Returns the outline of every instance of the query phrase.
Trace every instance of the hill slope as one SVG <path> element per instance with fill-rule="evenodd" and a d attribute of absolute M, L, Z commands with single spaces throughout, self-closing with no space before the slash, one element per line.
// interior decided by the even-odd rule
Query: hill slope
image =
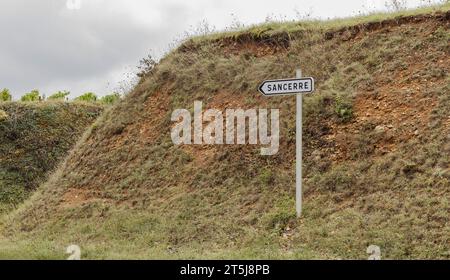
<path fill-rule="evenodd" d="M 92 123 L 102 110 L 102 107 L 95 105 L 72 103 L 44 102 L 23 103 L 15 102 L 0 103 L 0 110 L 6 114 L 0 121 L 0 213 L 19 204 L 44 181 L 57 164 L 69 151 L 88 125 Z"/>
<path fill-rule="evenodd" d="M 190 40 L 168 55 L 147 75 L 130 95 L 101 118 L 71 153 L 63 165 L 20 210 L 5 219 L 3 227 L 4 240 L 0 242 L 1 257 L 63 258 L 65 247 L 74 243 L 80 245 L 84 258 L 367 258 L 366 248 L 371 244 L 380 246 L 383 258 L 450 258 L 450 202 L 449 163 L 450 57 L 449 38 L 450 16 L 448 11 L 331 28 L 316 24 L 298 23 L 288 26 L 267 25 L 240 32 Z M 275 156 L 260 156 L 258 145 L 210 145 L 174 146 L 170 138 L 171 114 L 177 108 L 192 109 L 195 100 L 203 101 L 205 108 L 280 108 L 280 150 Z M 299 66 L 305 75 L 316 78 L 316 92 L 304 99 L 304 217 L 296 220 L 294 207 L 295 121 L 295 97 L 265 98 L 256 91 L 258 84 L 268 78 L 291 77 Z"/>

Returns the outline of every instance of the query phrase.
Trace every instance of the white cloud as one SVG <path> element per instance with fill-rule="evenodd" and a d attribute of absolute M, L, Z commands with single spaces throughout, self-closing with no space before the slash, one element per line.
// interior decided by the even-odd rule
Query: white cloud
<path fill-rule="evenodd" d="M 159 55 L 166 51 L 169 44 L 175 38 L 204 19 L 219 29 L 230 26 L 233 16 L 246 25 L 263 22 L 267 15 L 279 16 L 284 15 L 291 19 L 295 19 L 297 10 L 301 13 L 313 12 L 313 17 L 327 18 L 348 16 L 370 9 L 385 9 L 384 0 L 351 0 L 345 1 L 319 0 L 315 1 L 295 0 L 262 1 L 222 0 L 81 0 L 80 9 L 68 9 L 66 0 L 42 0 L 38 1 L 20 0 L 1 0 L 0 5 L 0 33 L 2 43 L 0 45 L 0 88 L 6 87 L 11 89 L 16 98 L 27 91 L 37 88 L 48 94 L 58 90 L 70 90 L 76 95 L 91 90 L 103 95 L 109 92 L 123 79 L 123 75 L 137 64 L 140 58 L 146 56 L 150 50 Z M 420 4 L 420 0 L 407 1 L 410 7 Z"/>

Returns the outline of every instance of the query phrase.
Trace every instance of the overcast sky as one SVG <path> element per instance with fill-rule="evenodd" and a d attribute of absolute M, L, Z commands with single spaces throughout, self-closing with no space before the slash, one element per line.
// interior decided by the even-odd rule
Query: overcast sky
<path fill-rule="evenodd" d="M 36 1 L 23 0 L 0 0 L 0 88 L 9 88 L 16 99 L 32 89 L 38 89 L 47 96 L 58 90 L 70 90 L 73 98 L 90 90 L 102 96 L 120 87 L 121 81 L 129 79 L 126 74 L 134 71 L 139 59 L 150 53 L 159 58 L 168 48 L 170 43 L 181 36 L 187 30 L 193 30 L 203 19 L 220 30 L 238 21 L 246 25 L 264 22 L 267 16 L 278 18 L 296 19 L 300 15 L 311 13 L 314 18 L 328 18 L 352 16 L 362 12 L 386 9 L 384 0 L 348 0 L 344 1 L 322 0 L 279 0 L 275 1 L 223 0 L 43 0 Z M 421 4 L 421 0 L 409 0 L 406 5 L 413 7 Z"/>

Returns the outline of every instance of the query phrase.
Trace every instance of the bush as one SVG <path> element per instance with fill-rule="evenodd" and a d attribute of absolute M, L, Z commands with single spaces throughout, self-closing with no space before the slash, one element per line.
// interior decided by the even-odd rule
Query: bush
<path fill-rule="evenodd" d="M 335 104 L 335 111 L 340 121 L 345 122 L 346 122 L 352 119 L 353 115 L 353 106 L 351 98 L 347 96 L 340 94 L 339 93 L 336 97 Z"/>
<path fill-rule="evenodd" d="M 66 98 L 70 93 L 69 91 L 59 91 L 55 93 L 54 94 L 49 96 L 48 99 L 51 100 L 65 100 Z"/>
<path fill-rule="evenodd" d="M 76 98 L 75 100 L 80 101 L 90 102 L 94 102 L 97 101 L 98 98 L 96 94 L 91 92 L 88 92 Z"/>
<path fill-rule="evenodd" d="M 7 90 L 6 88 L 1 91 L 0 92 L 0 101 L 11 101 L 12 99 L 12 97 L 8 89 Z"/>
<path fill-rule="evenodd" d="M 38 90 L 32 90 L 31 92 L 27 93 L 23 96 L 21 97 L 21 101 L 25 102 L 29 102 L 38 101 L 41 99 L 40 94 Z"/>
<path fill-rule="evenodd" d="M 100 102 L 104 104 L 111 105 L 117 102 L 121 98 L 119 93 L 114 93 L 109 95 L 103 96 L 100 100 Z"/>

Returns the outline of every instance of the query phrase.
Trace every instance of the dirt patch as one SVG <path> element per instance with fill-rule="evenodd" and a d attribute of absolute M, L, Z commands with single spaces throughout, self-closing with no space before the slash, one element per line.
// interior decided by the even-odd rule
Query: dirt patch
<path fill-rule="evenodd" d="M 151 95 L 146 101 L 144 105 L 144 112 L 139 121 L 137 121 L 132 124 L 125 127 L 121 133 L 115 136 L 110 144 L 111 149 L 116 149 L 126 145 L 126 143 L 134 142 L 138 141 L 142 143 L 149 144 L 154 143 L 161 134 L 162 133 L 161 128 L 162 123 L 165 116 L 169 110 L 170 95 L 166 91 L 159 91 Z"/>
<path fill-rule="evenodd" d="M 153 143 L 161 134 L 165 132 L 161 126 L 164 121 L 164 117 L 168 114 L 170 106 L 170 96 L 169 91 L 165 90 L 151 95 L 145 103 L 145 110 L 144 121 L 139 123 L 140 127 L 138 128 L 139 134 L 141 141 L 148 144 Z"/>
<path fill-rule="evenodd" d="M 88 204 L 96 202 L 110 202 L 110 200 L 108 199 L 96 197 L 94 195 L 90 190 L 83 188 L 84 189 L 78 188 L 69 188 L 64 194 L 60 203 L 59 207 L 64 208 L 68 208 L 77 207 L 86 204 Z"/>
<path fill-rule="evenodd" d="M 202 168 L 207 166 L 214 158 L 217 152 L 217 147 L 214 145 L 182 145 L 181 148 L 188 154 L 189 154 L 192 159 L 192 163 L 195 167 Z"/>
<path fill-rule="evenodd" d="M 243 94 L 232 93 L 228 91 L 221 91 L 213 96 L 203 104 L 203 113 L 209 109 L 215 109 L 222 112 L 223 122 L 223 140 L 225 144 L 226 128 L 226 109 L 241 109 L 245 110 L 248 109 L 267 108 L 267 99 L 259 95 L 251 97 L 252 102 L 250 103 L 246 102 L 247 96 Z M 179 146 L 192 158 L 192 163 L 197 167 L 206 167 L 215 157 L 221 148 L 221 145 L 193 145 L 183 145 Z M 203 119 L 203 129 L 211 122 Z M 172 126 L 176 124 L 173 122 Z"/>
<path fill-rule="evenodd" d="M 181 45 L 178 50 L 182 52 L 195 52 L 204 44 L 214 44 L 226 55 L 239 55 L 243 53 L 243 51 L 248 54 L 257 57 L 265 56 L 287 51 L 290 47 L 291 41 L 291 37 L 289 33 L 285 32 L 281 32 L 273 34 L 266 34 L 262 32 L 258 34 L 250 32 L 244 32 L 234 36 L 229 36 L 210 41 L 204 41 L 196 44 L 193 40 L 190 40 Z"/>
<path fill-rule="evenodd" d="M 243 94 L 233 94 L 227 91 L 221 91 L 213 96 L 211 100 L 206 104 L 206 109 L 215 109 L 219 110 L 223 112 L 227 109 L 236 108 L 241 108 L 244 103 L 245 98 L 244 98 Z"/>
<path fill-rule="evenodd" d="M 360 92 L 356 95 L 354 103 L 354 119 L 351 123 L 345 124 L 331 124 L 333 132 L 326 137 L 335 141 L 337 150 L 334 160 L 345 160 L 350 158 L 351 150 L 354 146 L 354 135 L 361 135 L 361 137 L 375 137 L 376 140 L 372 139 L 373 147 L 369 147 L 374 151 L 375 155 L 382 155 L 396 150 L 397 146 L 402 143 L 426 133 L 430 122 L 431 113 L 438 104 L 438 100 L 437 96 L 424 94 L 428 88 L 437 86 L 445 81 L 426 82 L 412 81 L 408 83 L 401 82 L 406 75 L 413 73 L 420 67 L 426 68 L 425 64 L 421 65 L 413 65 L 408 71 L 408 73 L 399 73 L 392 83 L 383 84 L 382 77 L 378 77 L 379 80 L 376 92 Z M 450 64 L 450 59 L 445 60 Z"/>
<path fill-rule="evenodd" d="M 225 56 L 230 55 L 240 55 L 242 54 L 255 57 L 263 57 L 269 55 L 274 55 L 282 52 L 286 52 L 289 48 L 289 46 L 281 45 L 277 45 L 273 46 L 269 44 L 247 41 L 245 42 L 236 42 L 228 44 L 226 43 L 221 43 L 220 47 Z"/>

